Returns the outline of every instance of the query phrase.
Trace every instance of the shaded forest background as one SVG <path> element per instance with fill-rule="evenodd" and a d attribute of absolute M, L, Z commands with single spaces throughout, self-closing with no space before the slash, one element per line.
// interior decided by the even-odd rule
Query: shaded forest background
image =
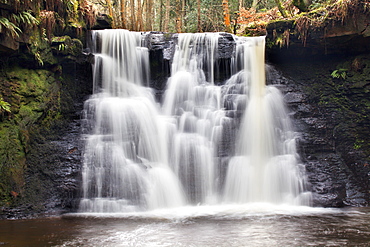
<path fill-rule="evenodd" d="M 250 29 L 258 29 L 251 33 L 257 35 L 265 34 L 264 30 L 267 24 L 272 21 L 284 19 L 293 19 L 306 16 L 310 19 L 314 19 L 318 21 L 329 18 L 342 19 L 354 8 L 359 7 L 366 11 L 370 7 L 366 1 L 354 0 L 241 0 L 91 0 L 98 14 L 106 14 L 111 18 L 113 27 L 128 29 L 134 31 L 155 31 L 174 32 L 178 33 L 183 32 L 211 32 L 226 31 L 241 35 L 251 35 Z M 312 13 L 309 15 L 304 13 Z"/>
<path fill-rule="evenodd" d="M 18 37 L 30 28 L 39 27 L 50 40 L 52 33 L 59 33 L 67 28 L 73 28 L 79 31 L 98 28 L 96 20 L 104 18 L 110 24 L 103 27 L 122 28 L 134 31 L 159 31 L 176 33 L 187 32 L 216 32 L 225 31 L 240 35 L 266 35 L 266 25 L 273 21 L 285 19 L 295 19 L 302 32 L 302 39 L 304 39 L 304 31 L 307 31 L 309 25 L 318 25 L 329 19 L 344 21 L 350 14 L 354 14 L 358 11 L 365 12 L 369 11 L 370 5 L 367 1 L 358 0 L 221 0 L 0 0 L 0 36 Z"/>

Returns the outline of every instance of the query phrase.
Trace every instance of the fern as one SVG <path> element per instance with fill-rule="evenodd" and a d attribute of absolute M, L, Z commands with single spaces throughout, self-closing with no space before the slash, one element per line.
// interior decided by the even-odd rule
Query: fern
<path fill-rule="evenodd" d="M 40 21 L 29 12 L 27 11 L 23 11 L 25 12 L 22 12 L 18 15 L 22 18 L 23 22 L 24 23 L 31 26 L 35 26 L 39 25 Z"/>
<path fill-rule="evenodd" d="M 0 17 L 0 32 L 4 32 L 9 34 L 11 37 L 16 38 L 14 37 L 19 37 L 19 34 L 22 33 L 21 29 L 8 19 L 4 17 Z"/>
<path fill-rule="evenodd" d="M 4 98 L 0 97 L 0 114 L 2 114 L 2 115 L 6 112 L 10 113 L 11 112 L 10 107 L 11 105 L 7 102 L 3 101 L 3 99 Z"/>
<path fill-rule="evenodd" d="M 339 70 L 334 70 L 331 74 L 332 77 L 335 78 L 340 79 L 338 78 L 346 79 L 347 77 L 347 69 L 337 69 Z"/>

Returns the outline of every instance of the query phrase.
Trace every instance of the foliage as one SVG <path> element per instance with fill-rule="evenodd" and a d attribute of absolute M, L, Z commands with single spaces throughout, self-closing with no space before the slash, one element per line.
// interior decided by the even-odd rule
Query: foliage
<path fill-rule="evenodd" d="M 7 102 L 4 101 L 2 97 L 0 97 L 0 115 L 4 116 L 5 113 L 11 113 L 11 108 L 10 110 L 11 105 Z"/>
<path fill-rule="evenodd" d="M 260 35 L 258 36 L 265 35 L 266 33 L 266 23 L 271 20 L 269 15 L 265 12 L 257 12 L 256 9 L 252 8 L 248 9 L 244 8 L 241 8 L 238 13 L 237 22 L 238 25 L 242 32 L 244 31 L 246 35 L 251 36 Z"/>
<path fill-rule="evenodd" d="M 14 38 L 18 37 L 21 32 L 22 32 L 20 28 L 13 23 L 14 22 L 9 21 L 9 19 L 4 17 L 0 17 L 0 32 L 4 32 Z"/>
<path fill-rule="evenodd" d="M 41 25 L 46 31 L 46 35 L 49 40 L 51 40 L 51 37 L 55 26 L 56 20 L 55 16 L 55 12 L 51 11 L 44 10 L 40 12 Z"/>
<path fill-rule="evenodd" d="M 331 74 L 332 77 L 335 78 L 340 79 L 338 78 L 346 79 L 347 77 L 347 71 L 349 70 L 345 69 L 336 69 L 338 70 L 334 70 Z"/>
<path fill-rule="evenodd" d="M 95 23 L 95 19 L 96 13 L 94 8 L 92 4 L 86 0 L 82 0 L 82 1 L 80 4 L 79 8 L 85 21 L 87 29 L 88 28 L 92 28 Z"/>
<path fill-rule="evenodd" d="M 16 24 L 17 23 L 19 25 L 24 25 L 27 27 L 33 27 L 39 25 L 39 20 L 35 17 L 28 11 L 24 11 L 17 14 L 12 13 L 12 18 Z"/>

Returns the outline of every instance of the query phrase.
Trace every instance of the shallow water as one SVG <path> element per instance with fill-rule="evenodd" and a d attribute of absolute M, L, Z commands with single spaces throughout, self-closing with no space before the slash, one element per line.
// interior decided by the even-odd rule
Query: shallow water
<path fill-rule="evenodd" d="M 273 206 L 265 204 L 251 204 L 247 205 L 233 205 L 186 207 L 137 213 L 117 214 L 68 214 L 61 217 L 27 220 L 14 220 L 0 221 L 0 245 L 7 246 L 203 246 L 347 246 L 369 246 L 370 240 L 370 208 L 324 209 L 318 208 L 283 206 Z"/>

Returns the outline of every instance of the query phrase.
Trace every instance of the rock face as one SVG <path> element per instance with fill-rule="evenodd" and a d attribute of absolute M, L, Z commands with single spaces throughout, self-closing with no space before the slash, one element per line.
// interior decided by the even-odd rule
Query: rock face
<path fill-rule="evenodd" d="M 369 201 L 370 172 L 369 161 L 369 147 L 365 144 L 370 140 L 368 132 L 370 124 L 368 117 L 369 111 L 369 92 L 370 86 L 366 79 L 370 71 L 364 71 L 361 77 L 365 82 L 361 88 L 356 88 L 354 81 L 356 72 L 349 72 L 351 77 L 341 80 L 332 78 L 331 73 L 338 65 L 344 67 L 348 58 L 341 59 L 337 58 L 329 58 L 313 61 L 292 61 L 275 65 L 287 79 L 279 80 L 284 82 L 285 99 L 291 109 L 297 131 L 301 133 L 299 147 L 302 159 L 306 167 L 314 196 L 314 204 L 318 206 L 333 207 L 338 207 L 347 205 L 360 206 L 368 205 Z M 365 65 L 370 68 L 370 64 Z"/>

